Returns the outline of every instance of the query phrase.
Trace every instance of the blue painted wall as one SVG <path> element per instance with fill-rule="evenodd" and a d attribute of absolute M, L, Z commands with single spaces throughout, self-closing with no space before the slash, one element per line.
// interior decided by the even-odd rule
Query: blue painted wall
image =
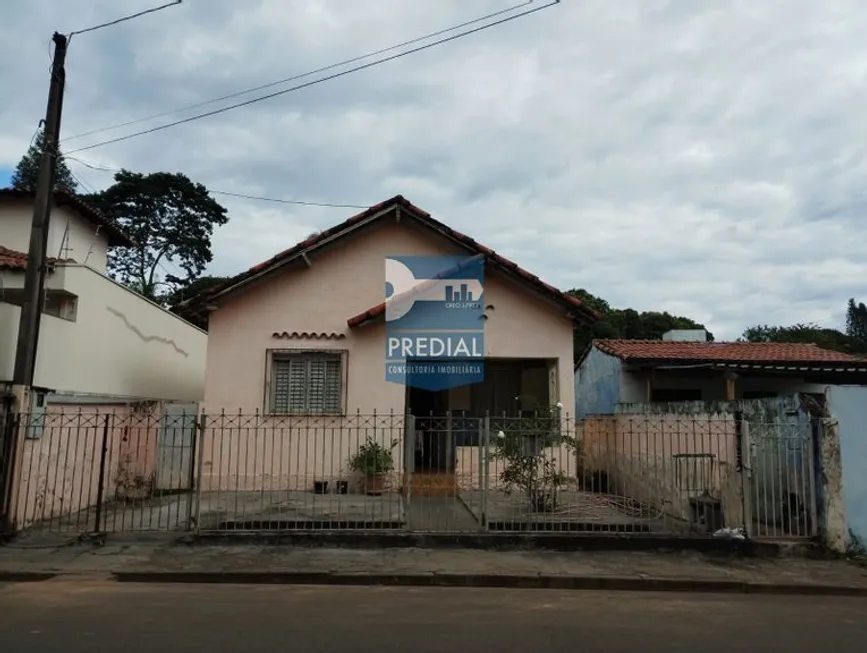
<path fill-rule="evenodd" d="M 832 417 L 837 420 L 840 443 L 842 466 L 843 498 L 847 524 L 849 529 L 867 546 L 867 388 L 859 386 L 835 386 L 828 389 L 829 408 Z"/>
<path fill-rule="evenodd" d="M 622 364 L 620 359 L 606 354 L 593 347 L 577 369 L 575 375 L 575 388 L 576 398 L 575 415 L 580 419 L 592 414 L 614 414 L 616 406 L 621 398 L 621 376 Z"/>

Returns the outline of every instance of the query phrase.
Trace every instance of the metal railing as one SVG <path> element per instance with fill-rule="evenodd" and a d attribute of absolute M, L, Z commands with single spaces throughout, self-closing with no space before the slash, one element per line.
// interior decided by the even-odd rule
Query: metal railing
<path fill-rule="evenodd" d="M 6 428 L 17 434 L 17 462 L 11 509 L 17 530 L 70 533 L 140 531 L 408 530 L 416 532 L 589 532 L 711 534 L 734 527 L 757 537 L 810 537 L 816 533 L 816 508 L 812 432 L 796 424 L 740 423 L 732 416 L 681 416 L 670 414 L 619 414 L 574 420 L 556 415 L 480 416 L 463 413 L 421 416 L 381 413 L 334 416 L 274 416 L 255 414 L 173 414 L 158 405 L 70 412 L 56 410 L 12 417 Z"/>

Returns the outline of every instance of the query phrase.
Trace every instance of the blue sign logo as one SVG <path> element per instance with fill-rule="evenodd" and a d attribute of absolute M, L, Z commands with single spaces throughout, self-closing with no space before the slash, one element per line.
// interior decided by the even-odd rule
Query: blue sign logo
<path fill-rule="evenodd" d="M 470 257 L 452 256 L 423 256 L 390 257 L 386 259 L 386 380 L 429 390 L 439 390 L 476 383 L 484 380 L 484 320 L 483 297 L 484 255 Z"/>

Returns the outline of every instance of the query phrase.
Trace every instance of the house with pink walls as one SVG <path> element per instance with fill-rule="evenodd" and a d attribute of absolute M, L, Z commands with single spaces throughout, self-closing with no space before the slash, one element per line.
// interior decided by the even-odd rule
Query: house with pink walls
<path fill-rule="evenodd" d="M 229 442 L 222 437 L 206 437 L 202 447 L 203 482 L 256 490 L 266 477 L 282 488 L 309 485 L 309 477 L 335 478 L 344 473 L 361 416 L 394 416 L 389 423 L 395 424 L 406 415 L 517 415 L 524 409 L 574 403 L 573 332 L 576 325 L 598 319 L 593 310 L 471 238 L 449 227 L 398 195 L 334 226 L 173 308 L 192 322 L 207 321 L 208 335 L 204 397 L 201 407 L 213 432 L 221 421 L 231 426 L 234 461 L 228 464 L 216 449 Z M 386 380 L 385 261 L 390 256 L 475 255 L 484 257 L 484 382 L 436 391 L 422 390 Z M 416 443 L 416 457 L 427 462 L 432 471 L 453 473 L 456 456 L 454 438 L 427 438 Z M 388 438 L 401 461 L 401 428 L 389 429 Z"/>

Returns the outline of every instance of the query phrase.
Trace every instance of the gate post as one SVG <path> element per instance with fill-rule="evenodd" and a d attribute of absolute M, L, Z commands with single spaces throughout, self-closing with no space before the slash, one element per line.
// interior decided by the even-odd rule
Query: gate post
<path fill-rule="evenodd" d="M 482 472 L 480 480 L 481 490 L 481 518 L 480 523 L 483 530 L 488 530 L 488 508 L 490 452 L 490 416 L 486 415 L 483 420 L 480 457 Z"/>
<path fill-rule="evenodd" d="M 403 481 L 404 513 L 406 529 L 412 531 L 412 480 L 415 461 L 416 439 L 416 431 L 415 418 L 413 414 L 408 413 L 405 415 L 404 436 L 404 443 L 403 452 L 404 456 L 403 465 Z"/>
<path fill-rule="evenodd" d="M 98 534 L 102 525 L 101 520 L 103 509 L 105 482 L 106 461 L 108 449 L 108 442 L 111 414 L 106 414 L 103 421 L 102 437 L 100 453 L 99 474 L 97 490 L 96 505 L 94 523 L 94 533 Z"/>
<path fill-rule="evenodd" d="M 198 415 L 194 412 L 192 416 L 192 433 L 189 466 L 187 477 L 188 485 L 187 514 L 187 530 L 192 530 L 194 496 L 197 488 L 197 459 L 196 457 L 198 448 L 199 426 Z M 182 416 L 182 429 L 181 427 L 182 438 L 188 427 L 187 416 L 185 410 Z M 183 448 L 182 450 L 181 460 L 183 460 Z"/>
<path fill-rule="evenodd" d="M 744 534 L 746 538 L 750 538 L 752 529 L 752 461 L 749 422 L 743 420 L 741 415 L 737 415 L 736 427 L 740 432 L 738 457 L 741 463 L 740 467 L 742 503 L 742 517 Z"/>
<path fill-rule="evenodd" d="M 13 498 L 15 494 L 13 480 L 15 476 L 14 469 L 19 417 L 19 413 L 15 411 L 11 401 L 8 405 L 0 404 L 0 536 L 6 532 L 10 534 L 14 532 L 14 521 Z"/>
<path fill-rule="evenodd" d="M 200 530 L 201 498 L 202 482 L 204 440 L 206 425 L 206 415 L 203 411 L 200 416 L 198 422 L 198 427 L 194 433 L 193 459 L 191 461 L 191 470 L 195 464 L 194 497 L 195 515 L 190 524 L 191 529 L 197 535 Z M 195 444 L 196 440 L 200 435 L 202 442 L 202 446 L 196 447 Z M 194 457 L 198 455 L 197 459 Z"/>

